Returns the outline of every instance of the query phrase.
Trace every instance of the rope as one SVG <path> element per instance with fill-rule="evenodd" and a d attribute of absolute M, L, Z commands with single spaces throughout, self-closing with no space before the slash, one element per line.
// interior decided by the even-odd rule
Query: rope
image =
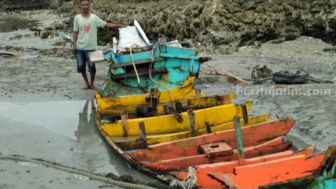
<path fill-rule="evenodd" d="M 87 172 L 88 171 L 78 169 L 71 167 L 59 164 L 59 163 L 49 161 L 41 159 L 34 159 L 16 155 L 10 156 L 0 155 L 0 160 L 7 160 L 23 162 L 29 162 L 35 164 L 40 165 L 51 168 L 66 172 L 73 174 L 75 174 L 87 177 L 92 180 L 94 180 L 106 183 L 111 185 L 129 189 L 155 189 L 155 188 L 147 186 L 136 184 L 128 183 L 111 179 L 107 178 L 104 176 Z"/>
<path fill-rule="evenodd" d="M 141 83 L 139 76 L 135 63 L 132 51 L 133 47 L 134 48 L 140 47 L 136 44 L 132 44 L 130 47 L 130 53 L 133 66 L 134 69 L 136 74 L 139 86 L 140 86 L 140 81 Z"/>
<path fill-rule="evenodd" d="M 158 84 L 159 85 L 160 85 L 164 88 L 165 88 L 167 92 L 172 103 L 172 106 L 174 114 L 177 120 L 177 121 L 182 122 L 183 120 L 182 116 L 177 112 L 175 105 L 175 100 L 173 96 L 168 88 L 165 84 L 158 81 L 155 81 L 152 76 L 152 70 L 153 64 L 155 60 L 154 59 L 154 49 L 152 49 L 151 60 L 151 62 L 149 66 L 149 76 L 151 81 Z"/>
<path fill-rule="evenodd" d="M 221 69 L 222 73 L 216 70 L 213 71 L 216 73 L 212 73 L 212 71 L 208 72 L 203 70 L 201 71 L 203 72 L 207 75 L 223 76 L 226 77 L 232 78 L 244 84 L 250 85 L 251 83 L 252 82 L 243 79 L 237 76 L 232 74 L 233 73 L 226 72 L 226 71 L 222 69 L 222 71 Z"/>
<path fill-rule="evenodd" d="M 159 85 L 161 85 L 168 93 L 171 100 L 174 105 L 175 103 L 175 98 L 174 100 L 173 96 L 166 85 L 165 84 L 158 81 L 155 81 L 152 76 L 152 67 L 155 60 L 154 59 L 154 49 L 152 49 L 151 58 L 151 62 L 149 68 L 149 76 L 151 81 L 158 84 Z"/>

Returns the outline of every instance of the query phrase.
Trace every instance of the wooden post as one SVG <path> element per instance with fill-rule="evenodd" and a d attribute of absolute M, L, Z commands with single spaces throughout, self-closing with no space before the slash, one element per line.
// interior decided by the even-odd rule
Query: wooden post
<path fill-rule="evenodd" d="M 249 124 L 248 113 L 247 109 L 246 104 L 242 105 L 241 104 L 243 117 L 244 123 L 244 125 L 248 125 Z"/>
<path fill-rule="evenodd" d="M 237 147 L 238 155 L 238 164 L 240 165 L 244 165 L 245 160 L 244 151 L 243 137 L 241 128 L 240 123 L 240 118 L 239 116 L 235 116 L 234 119 L 234 126 L 236 138 Z"/>
<path fill-rule="evenodd" d="M 139 125 L 139 146 L 142 148 L 147 148 L 148 145 L 146 137 L 146 133 L 145 126 L 144 122 L 140 122 Z"/>
<path fill-rule="evenodd" d="M 208 134 L 211 134 L 212 133 L 212 129 L 210 123 L 209 122 L 205 122 L 206 130 Z"/>
<path fill-rule="evenodd" d="M 195 115 L 192 109 L 190 109 L 188 110 L 189 122 L 189 126 L 191 133 L 192 136 L 196 136 L 197 135 L 197 131 L 195 125 Z"/>
<path fill-rule="evenodd" d="M 121 116 L 123 131 L 123 136 L 126 137 L 128 136 L 128 130 L 127 123 L 128 115 L 126 111 L 125 111 L 123 112 L 122 112 Z"/>

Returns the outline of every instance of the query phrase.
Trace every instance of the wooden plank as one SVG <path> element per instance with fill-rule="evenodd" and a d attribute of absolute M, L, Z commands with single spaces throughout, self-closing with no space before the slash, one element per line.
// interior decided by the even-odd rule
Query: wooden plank
<path fill-rule="evenodd" d="M 232 147 L 236 148 L 237 143 L 235 137 L 234 130 L 230 130 L 211 134 L 198 136 L 196 137 L 173 141 L 149 146 L 151 150 L 136 151 L 130 152 L 133 156 L 140 160 L 144 160 L 148 159 L 153 160 L 162 160 L 164 156 L 166 160 L 169 159 L 190 156 L 194 156 L 199 155 L 198 147 L 203 144 L 212 143 L 222 141 L 228 143 Z M 244 142 L 245 148 L 258 145 L 270 139 L 285 135 L 287 134 L 294 124 L 294 119 L 287 119 L 279 121 L 279 120 L 262 123 L 248 127 L 243 128 L 242 132 L 244 136 Z"/>
<path fill-rule="evenodd" d="M 133 66 L 132 62 L 125 62 L 127 63 L 113 64 L 109 67 L 112 69 L 122 67 Z M 146 60 L 135 61 L 135 65 L 140 65 L 150 63 L 154 61 L 151 59 L 144 59 Z M 160 62 L 166 60 L 163 58 L 158 58 L 153 60 L 155 61 L 153 62 Z"/>
<path fill-rule="evenodd" d="M 128 78 L 133 77 L 137 76 L 136 75 L 135 73 L 127 73 L 125 74 L 121 74 L 113 76 L 111 76 L 112 80 L 116 80 Z M 156 69 L 152 71 L 152 74 L 165 73 L 169 72 L 165 69 Z M 138 75 L 141 76 L 145 75 L 149 75 L 149 72 L 147 71 L 143 72 L 139 72 Z"/>
<path fill-rule="evenodd" d="M 234 173 L 234 169 L 238 166 L 238 162 L 239 161 L 235 160 L 233 161 L 216 163 L 214 164 L 208 164 L 202 165 L 197 167 L 197 175 L 198 180 L 197 180 L 200 188 L 221 188 L 221 183 L 215 180 L 208 176 L 208 172 L 209 173 L 215 172 L 224 174 L 229 173 Z M 305 157 L 309 157 L 314 154 L 315 151 L 314 148 L 309 148 L 295 153 L 291 150 L 283 152 L 268 155 L 264 156 L 259 156 L 254 158 L 246 159 L 245 161 L 246 165 L 250 165 L 260 163 L 267 162 L 297 155 L 305 155 Z M 183 171 L 176 176 L 181 180 L 184 180 L 186 177 Z"/>
<path fill-rule="evenodd" d="M 324 159 L 324 154 L 320 154 L 313 157 L 307 158 L 303 155 L 298 155 L 286 158 L 270 161 L 249 165 L 235 168 L 235 174 L 231 173 L 226 174 L 224 182 L 227 184 L 231 183 L 239 188 L 257 188 L 278 183 L 284 183 L 293 180 L 309 178 L 318 169 L 319 169 Z"/>
<path fill-rule="evenodd" d="M 136 154 L 128 154 L 135 159 L 142 162 L 145 166 L 151 169 L 162 172 L 162 173 L 171 171 L 176 170 L 182 170 L 186 169 L 191 166 L 193 167 L 206 164 L 224 162 L 229 161 L 238 160 L 238 150 L 234 149 L 232 155 L 224 155 L 216 157 L 209 158 L 206 154 L 202 154 L 191 156 L 186 155 L 175 158 L 166 157 L 162 156 L 158 159 L 152 159 L 145 156 L 145 153 L 140 154 L 143 156 L 133 156 Z M 272 154 L 281 152 L 286 151 L 291 147 L 291 143 L 283 138 L 285 137 L 280 137 L 262 144 L 256 146 L 252 146 L 244 149 L 244 151 L 246 158 L 252 158 L 260 156 Z M 199 146 L 197 149 L 199 150 Z"/>
<path fill-rule="evenodd" d="M 230 98 L 230 101 L 234 98 L 230 96 L 233 96 L 230 92 L 229 96 L 211 96 L 207 97 L 193 98 L 187 100 L 188 104 L 188 106 L 194 109 L 198 109 L 215 106 L 217 105 L 221 105 L 223 104 L 223 100 L 225 97 Z"/>

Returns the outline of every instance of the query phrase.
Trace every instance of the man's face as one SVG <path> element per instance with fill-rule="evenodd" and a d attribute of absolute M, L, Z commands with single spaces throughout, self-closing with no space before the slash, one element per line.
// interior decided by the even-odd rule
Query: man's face
<path fill-rule="evenodd" d="M 82 1 L 81 4 L 81 8 L 83 13 L 88 13 L 90 9 L 90 5 L 89 1 Z"/>

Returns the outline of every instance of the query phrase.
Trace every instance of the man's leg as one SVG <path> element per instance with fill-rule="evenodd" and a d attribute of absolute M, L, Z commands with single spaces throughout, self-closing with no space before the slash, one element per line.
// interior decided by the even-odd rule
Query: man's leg
<path fill-rule="evenodd" d="M 88 67 L 90 74 L 90 88 L 92 89 L 96 89 L 94 85 L 94 82 L 96 73 L 96 69 L 95 64 L 90 61 L 89 54 L 87 54 L 91 51 L 88 51 L 86 55 Z"/>
<path fill-rule="evenodd" d="M 87 74 L 86 75 L 86 70 L 85 70 L 81 73 L 86 85 L 87 86 L 83 89 L 90 89 L 91 87 L 88 81 Z"/>
<path fill-rule="evenodd" d="M 84 89 L 90 89 L 90 87 L 87 76 L 86 71 L 85 65 L 86 57 L 85 52 L 78 50 L 77 49 L 75 53 L 76 57 L 77 67 L 77 72 L 81 74 L 85 82 L 86 86 Z"/>
<path fill-rule="evenodd" d="M 95 89 L 94 83 L 95 77 L 96 72 L 95 74 L 95 72 L 93 73 L 90 72 L 90 80 L 91 78 L 90 87 L 91 89 Z"/>

